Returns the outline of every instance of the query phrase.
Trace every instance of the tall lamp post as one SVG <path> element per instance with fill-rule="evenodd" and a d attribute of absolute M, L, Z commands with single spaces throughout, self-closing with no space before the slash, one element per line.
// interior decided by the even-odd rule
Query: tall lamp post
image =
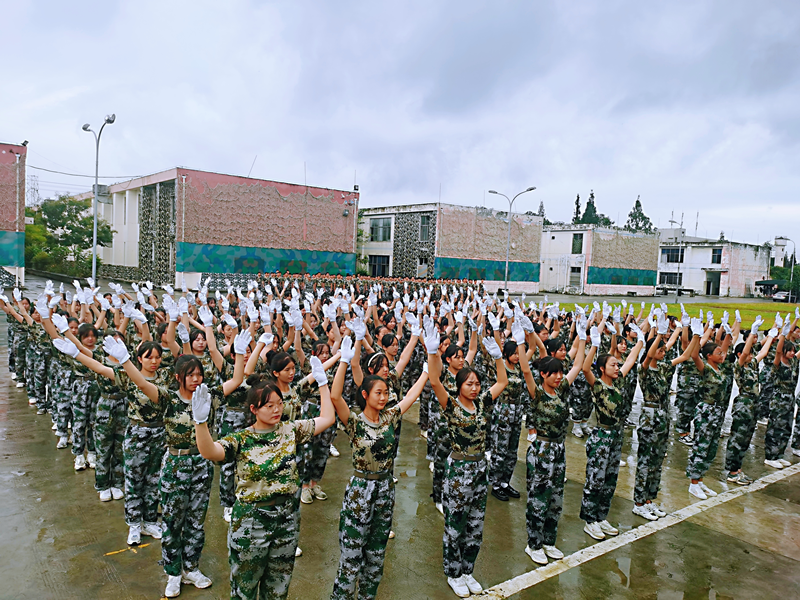
<path fill-rule="evenodd" d="M 115 114 L 111 114 L 106 116 L 103 123 L 100 128 L 99 132 L 95 133 L 90 127 L 88 123 L 84 124 L 82 128 L 83 130 L 94 134 L 96 142 L 96 162 L 94 190 L 93 209 L 93 232 L 92 277 L 94 281 L 97 281 L 96 265 L 97 259 L 97 213 L 99 178 L 99 148 L 100 140 L 104 127 L 108 124 L 113 124 L 115 121 Z"/>
<path fill-rule="evenodd" d="M 683 214 L 682 212 L 680 224 L 674 220 L 670 219 L 668 223 L 679 225 L 680 234 L 679 243 L 679 247 L 677 273 L 676 290 L 675 303 L 678 304 L 678 297 L 680 294 L 680 290 L 682 286 L 680 278 L 680 267 L 682 260 L 682 255 L 681 257 L 682 249 L 683 227 Z"/>
<path fill-rule="evenodd" d="M 505 289 L 508 290 L 508 275 L 509 265 L 510 243 L 510 238 L 512 217 L 511 209 L 512 211 L 513 204 L 517 197 L 528 192 L 534 191 L 537 187 L 530 187 L 515 195 L 511 200 L 507 196 L 494 190 L 489 190 L 489 193 L 503 196 L 509 203 L 508 222 L 507 245 L 507 250 L 505 266 Z"/>

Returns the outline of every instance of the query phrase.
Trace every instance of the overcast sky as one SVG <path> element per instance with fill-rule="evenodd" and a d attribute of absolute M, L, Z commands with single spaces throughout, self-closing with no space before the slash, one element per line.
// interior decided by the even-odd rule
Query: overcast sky
<path fill-rule="evenodd" d="M 140 175 L 180 166 L 244 175 L 262 178 L 351 190 L 355 177 L 362 191 L 362 206 L 438 201 L 459 204 L 504 207 L 487 189 L 511 195 L 534 184 L 538 190 L 518 198 L 515 211 L 537 210 L 543 200 L 550 220 L 571 220 L 576 193 L 585 201 L 593 188 L 599 210 L 622 224 L 638 194 L 654 224 L 663 226 L 682 212 L 691 235 L 699 212 L 698 234 L 761 243 L 780 235 L 800 237 L 800 85 L 800 3 L 743 1 L 646 3 L 622 1 L 522 2 L 387 2 L 123 1 L 39 1 L 4 2 L 0 31 L 3 47 L 0 141 L 30 141 L 29 165 L 77 173 L 94 173 L 94 142 L 80 127 L 86 121 L 97 127 L 106 113 L 115 112 L 118 120 L 103 132 L 100 175 Z M 29 169 L 38 176 L 41 195 L 88 189 L 92 182 Z"/>

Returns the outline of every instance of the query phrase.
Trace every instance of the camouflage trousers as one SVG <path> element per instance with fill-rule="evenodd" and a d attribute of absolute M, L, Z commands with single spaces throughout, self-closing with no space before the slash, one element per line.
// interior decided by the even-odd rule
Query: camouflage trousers
<path fill-rule="evenodd" d="M 549 442 L 537 438 L 528 448 L 526 460 L 527 464 L 527 488 L 528 496 L 526 510 L 526 519 L 528 546 L 533 550 L 539 549 L 544 545 L 555 545 L 556 541 L 558 523 L 562 511 L 566 466 L 564 442 Z"/>
<path fill-rule="evenodd" d="M 593 407 L 591 392 L 583 373 L 580 373 L 570 388 L 569 397 L 569 405 L 572 415 L 572 421 L 579 422 L 587 421 L 591 415 Z"/>
<path fill-rule="evenodd" d="M 580 518 L 589 524 L 605 520 L 608 514 L 617 484 L 624 433 L 621 427 L 613 429 L 607 429 L 600 427 L 593 428 L 588 438 L 585 446 L 587 458 L 585 481 L 580 513 Z"/>
<path fill-rule="evenodd" d="M 677 411 L 677 416 L 675 429 L 678 434 L 683 434 L 690 433 L 691 429 L 691 425 L 694 419 L 698 403 L 698 398 L 700 391 L 699 387 L 695 389 L 682 388 L 679 381 L 679 385 L 675 399 L 675 404 Z"/>
<path fill-rule="evenodd" d="M 429 382 L 426 382 L 421 395 L 419 403 L 419 413 L 418 422 L 419 428 L 423 431 L 428 431 L 429 421 L 430 404 L 435 398 L 430 387 Z"/>
<path fill-rule="evenodd" d="M 443 540 L 443 562 L 444 572 L 447 577 L 457 578 L 465 575 L 472 574 L 482 541 L 488 489 L 488 464 L 485 458 L 475 461 L 455 460 L 448 456 L 444 485 L 443 496 L 444 518 L 445 522 Z"/>
<path fill-rule="evenodd" d="M 769 417 L 771 401 L 775 393 L 775 389 L 772 377 L 772 370 L 766 366 L 759 373 L 759 385 L 760 393 L 755 413 L 756 420 L 768 418 Z"/>
<path fill-rule="evenodd" d="M 794 427 L 794 436 L 792 440 L 792 449 L 800 449 L 800 395 L 795 397 L 795 402 L 797 406 L 797 410 L 795 418 Z"/>
<path fill-rule="evenodd" d="M 298 474 L 302 483 L 307 484 L 312 481 L 319 482 L 323 477 L 330 451 L 330 447 L 337 430 L 336 424 L 318 435 L 313 436 L 310 442 L 298 446 Z M 301 419 L 312 419 L 320 416 L 320 406 L 311 402 L 304 402 L 301 413 Z"/>
<path fill-rule="evenodd" d="M 219 437 L 224 437 L 230 434 L 241 430 L 251 425 L 254 420 L 254 415 L 247 409 L 233 409 L 223 405 L 218 416 L 217 421 L 219 429 Z M 220 470 L 220 502 L 223 507 L 233 507 L 235 502 L 236 472 L 236 460 L 221 463 Z"/>
<path fill-rule="evenodd" d="M 126 523 L 130 525 L 141 523 L 156 523 L 158 518 L 160 471 L 165 443 L 165 427 L 150 427 L 129 423 L 123 443 L 125 494 L 124 510 Z"/>
<path fill-rule="evenodd" d="M 287 597 L 295 561 L 295 552 L 298 544 L 299 528 L 297 502 L 294 498 L 274 506 L 258 506 L 253 503 L 236 502 L 233 507 L 231 521 L 228 533 L 229 562 L 231 571 L 231 598 L 246 600 L 275 600 Z"/>
<path fill-rule="evenodd" d="M 28 396 L 36 399 L 36 407 L 40 410 L 50 410 L 52 406 L 47 389 L 48 376 L 51 360 L 51 352 L 49 348 L 39 348 L 33 351 L 33 358 L 31 370 L 32 380 L 33 385 L 28 384 Z"/>
<path fill-rule="evenodd" d="M 8 359 L 9 372 L 16 373 L 15 368 L 16 345 L 17 329 L 14 323 L 9 323 L 7 330 Z"/>
<path fill-rule="evenodd" d="M 655 499 L 658 494 L 662 474 L 663 462 L 668 448 L 670 421 L 668 411 L 662 408 L 647 407 L 643 406 L 640 414 L 637 432 L 638 443 L 637 464 L 633 499 L 635 503 L 642 504 Z"/>
<path fill-rule="evenodd" d="M 742 466 L 744 456 L 749 447 L 757 424 L 756 414 L 758 399 L 746 396 L 738 395 L 734 401 L 732 416 L 731 432 L 727 442 L 726 452 L 725 467 L 729 472 L 737 472 Z"/>
<path fill-rule="evenodd" d="M 77 377 L 74 382 L 72 392 L 72 405 L 73 421 L 72 425 L 73 437 L 72 451 L 74 455 L 82 454 L 86 450 L 90 452 L 95 452 L 95 437 L 94 432 L 97 404 L 99 397 L 99 389 L 95 381 L 91 378 Z"/>
<path fill-rule="evenodd" d="M 356 585 L 358 585 L 358 598 L 363 600 L 375 598 L 383 573 L 385 553 L 391 527 L 395 498 L 395 488 L 391 476 L 381 480 L 368 480 L 352 476 L 345 492 L 339 526 L 340 560 L 331 600 L 356 599 Z"/>
<path fill-rule="evenodd" d="M 35 404 L 37 402 L 37 398 L 34 374 L 36 363 L 36 352 L 37 344 L 33 343 L 29 343 L 27 346 L 25 356 L 25 374 L 24 378 L 26 385 L 26 390 L 29 400 L 33 400 Z"/>
<path fill-rule="evenodd" d="M 167 452 L 164 456 L 160 482 L 161 488 L 162 520 L 164 524 L 164 531 L 162 539 L 162 556 L 165 573 L 174 576 L 197 569 L 205 540 L 204 523 L 208 507 L 213 474 L 213 466 L 211 462 L 199 455 L 173 456 Z"/>
<path fill-rule="evenodd" d="M 430 462 L 435 460 L 436 453 L 437 437 L 440 433 L 440 428 L 442 427 L 441 418 L 441 408 L 439 402 L 434 395 L 428 404 L 428 418 L 426 459 Z M 423 390 L 423 399 L 425 393 Z"/>
<path fill-rule="evenodd" d="M 782 459 L 792 433 L 792 423 L 795 404 L 793 394 L 776 391 L 770 402 L 769 420 L 765 437 L 765 457 L 769 460 Z"/>
<path fill-rule="evenodd" d="M 26 337 L 19 335 L 17 335 L 15 339 L 15 370 L 17 383 L 26 383 L 27 361 L 28 342 Z"/>
<path fill-rule="evenodd" d="M 503 484 L 509 484 L 517 461 L 517 456 L 523 411 L 523 404 L 519 403 L 514 404 L 501 402 L 496 402 L 493 408 L 494 424 L 492 451 L 490 465 L 490 482 L 495 487 L 499 487 Z"/>
<path fill-rule="evenodd" d="M 432 492 L 431 496 L 436 504 L 443 504 L 444 483 L 448 460 L 451 450 L 451 441 L 445 420 L 441 412 L 441 407 L 434 397 L 435 405 L 431 403 L 431 420 L 429 426 L 428 437 L 428 445 L 431 445 L 431 437 L 433 434 L 433 453 L 431 459 L 434 465 L 432 484 Z"/>
<path fill-rule="evenodd" d="M 686 476 L 691 479 L 702 479 L 708 470 L 716 455 L 719 443 L 720 432 L 727 407 L 701 401 L 697 405 L 695 416 L 695 433 L 693 446 L 686 469 Z"/>
<path fill-rule="evenodd" d="M 67 436 L 70 423 L 73 421 L 72 408 L 72 404 L 74 380 L 72 371 L 61 366 L 52 369 L 54 376 L 54 381 L 51 387 L 54 407 L 53 411 L 56 417 L 57 433 L 59 437 Z M 57 363 L 53 360 L 51 367 Z"/>
<path fill-rule="evenodd" d="M 124 488 L 123 449 L 126 428 L 128 423 L 127 412 L 127 394 L 120 394 L 116 398 L 100 396 L 97 406 L 95 425 L 95 447 L 96 451 L 95 488 L 99 491 L 106 490 L 112 487 L 120 489 Z"/>

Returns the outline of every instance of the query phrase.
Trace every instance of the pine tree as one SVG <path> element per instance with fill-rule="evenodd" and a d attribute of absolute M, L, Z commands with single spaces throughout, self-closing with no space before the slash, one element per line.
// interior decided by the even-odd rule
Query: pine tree
<path fill-rule="evenodd" d="M 543 225 L 546 226 L 553 224 L 547 219 L 545 209 L 544 202 L 540 201 L 539 210 L 534 214 L 543 218 Z"/>
<path fill-rule="evenodd" d="M 624 229 L 631 232 L 654 233 L 655 229 L 649 217 L 644 212 L 640 200 L 640 196 L 637 196 L 634 206 L 628 216 Z"/>
<path fill-rule="evenodd" d="M 613 226 L 613 221 L 608 217 L 602 213 L 598 212 L 596 207 L 594 194 L 592 190 L 582 217 L 578 222 L 584 224 L 595 224 L 607 227 Z"/>
<path fill-rule="evenodd" d="M 578 194 L 575 201 L 575 210 L 574 215 L 572 221 L 573 224 L 577 224 L 582 223 L 581 208 L 580 195 Z"/>

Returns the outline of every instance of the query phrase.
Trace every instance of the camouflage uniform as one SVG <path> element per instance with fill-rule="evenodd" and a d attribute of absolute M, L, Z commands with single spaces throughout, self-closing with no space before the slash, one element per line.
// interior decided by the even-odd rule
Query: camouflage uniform
<path fill-rule="evenodd" d="M 443 411 L 437 398 L 434 393 L 431 403 L 429 435 L 429 446 L 431 435 L 433 439 L 433 459 L 434 465 L 431 495 L 435 504 L 442 504 L 445 475 L 447 468 L 447 461 L 451 451 L 451 441 Z M 456 395 L 455 377 L 448 369 L 444 369 L 442 376 L 442 382 L 448 393 L 452 396 Z"/>
<path fill-rule="evenodd" d="M 775 388 L 773 380 L 773 369 L 774 361 L 777 349 L 777 341 L 773 341 L 763 362 L 763 367 L 759 373 L 759 378 L 760 392 L 756 409 L 756 420 L 769 418 L 771 402 L 775 392 Z"/>
<path fill-rule="evenodd" d="M 16 373 L 15 365 L 16 349 L 16 339 L 18 328 L 18 322 L 10 313 L 6 315 L 7 327 L 8 360 L 9 372 Z"/>
<path fill-rule="evenodd" d="M 452 452 L 448 458 L 444 482 L 443 500 L 445 523 L 443 541 L 443 566 L 446 577 L 456 578 L 471 574 L 481 546 L 488 488 L 488 466 L 485 456 L 487 422 L 494 402 L 490 390 L 485 390 L 476 399 L 474 412 L 467 411 L 460 403 L 458 395 L 450 393 L 443 415 L 448 429 Z"/>
<path fill-rule="evenodd" d="M 69 425 L 72 420 L 72 391 L 74 383 L 74 371 L 71 363 L 72 359 L 56 350 L 53 354 L 53 359 L 51 363 L 51 371 L 53 378 L 51 389 L 57 428 L 56 432 L 59 437 L 64 437 L 68 436 Z"/>
<path fill-rule="evenodd" d="M 799 359 L 795 357 L 790 360 L 788 365 L 782 362 L 777 366 L 772 366 L 772 380 L 774 384 L 774 394 L 770 403 L 769 420 L 765 437 L 765 456 L 767 460 L 777 460 L 782 458 L 792 433 L 792 420 L 794 408 L 794 393 L 798 376 Z"/>
<path fill-rule="evenodd" d="M 556 541 L 558 523 L 563 507 L 563 497 L 566 467 L 564 441 L 569 419 L 568 399 L 570 392 L 570 384 L 565 376 L 553 397 L 545 393 L 541 385 L 537 387 L 526 412 L 526 424 L 529 429 L 535 429 L 538 437 L 528 448 L 526 460 L 527 464 L 527 487 L 528 497 L 526 509 L 526 519 L 528 546 L 534 550 L 541 549 L 543 545 L 555 545 Z"/>
<path fill-rule="evenodd" d="M 247 402 L 247 395 L 249 387 L 246 383 L 241 385 L 225 398 L 225 404 L 220 407 L 218 418 L 220 437 L 225 437 L 252 425 L 255 421 L 255 416 L 249 409 Z M 220 463 L 220 502 L 223 507 L 233 507 L 235 502 L 235 487 L 236 465 L 235 461 Z M 227 380 L 233 377 L 233 367 L 227 361 L 223 368 L 223 378 Z"/>
<path fill-rule="evenodd" d="M 641 505 L 656 498 L 659 490 L 663 464 L 668 445 L 670 420 L 669 415 L 669 393 L 673 370 L 669 360 L 666 358 L 646 369 L 639 365 L 639 381 L 644 398 L 637 431 L 638 445 L 637 464 L 634 493 L 634 502 Z"/>
<path fill-rule="evenodd" d="M 625 380 L 621 373 L 610 387 L 598 377 L 592 389 L 592 397 L 597 417 L 597 427 L 593 428 L 586 442 L 586 474 L 580 514 L 580 518 L 588 523 L 593 523 L 606 520 L 617 483 L 624 432 L 624 423 L 630 413 L 631 407 L 623 395 Z"/>
<path fill-rule="evenodd" d="M 100 392 L 96 413 L 95 428 L 96 465 L 95 470 L 95 488 L 99 491 L 107 490 L 112 487 L 120 489 L 124 487 L 123 462 L 123 444 L 128 421 L 127 413 L 128 397 L 127 393 L 118 387 L 114 381 L 101 375 L 97 375 L 96 379 Z M 105 364 L 116 372 L 120 367 L 116 364 L 112 364 L 107 359 Z"/>
<path fill-rule="evenodd" d="M 402 417 L 399 406 L 380 411 L 378 424 L 369 422 L 363 414 L 357 415 L 351 411 L 345 430 L 352 444 L 354 473 L 345 491 L 339 527 L 340 561 L 331 599 L 337 600 L 357 597 L 355 591 L 358 584 L 358 598 L 374 599 L 382 577 L 386 546 L 390 533 L 395 497 L 395 487 L 392 479 L 394 447 L 398 442 L 396 427 Z"/>
<path fill-rule="evenodd" d="M 581 370 L 570 389 L 570 407 L 572 410 L 572 418 L 573 422 L 584 422 L 588 420 L 592 412 L 592 397 L 591 390 Z"/>
<path fill-rule="evenodd" d="M 691 424 L 695 416 L 695 411 L 702 392 L 703 381 L 703 377 L 692 360 L 688 360 L 680 364 L 678 371 L 678 377 L 675 404 L 678 414 L 676 425 L 676 431 L 680 434 L 685 434 L 690 432 Z"/>
<path fill-rule="evenodd" d="M 494 405 L 493 414 L 493 440 L 490 467 L 490 482 L 496 488 L 509 485 L 517 460 L 517 454 L 521 429 L 524 404 L 523 399 L 526 387 L 520 366 L 516 365 L 513 369 L 506 368 L 508 379 L 508 384 Z M 524 356 L 520 359 L 525 360 Z"/>
<path fill-rule="evenodd" d="M 26 323 L 17 322 L 15 337 L 14 339 L 15 343 L 14 356 L 15 354 L 15 364 L 16 379 L 17 383 L 26 384 L 28 337 L 28 329 Z"/>
<path fill-rule="evenodd" d="M 734 368 L 735 379 L 740 392 L 733 403 L 731 433 L 727 443 L 726 452 L 725 467 L 729 472 L 734 473 L 741 469 L 744 455 L 749 448 L 757 422 L 755 413 L 759 396 L 759 374 L 757 361 L 751 359 L 749 363 L 741 366 L 737 362 Z"/>
<path fill-rule="evenodd" d="M 73 436 L 72 453 L 77 456 L 86 451 L 95 452 L 95 437 L 94 432 L 99 390 L 93 372 L 87 367 L 77 361 L 73 360 L 73 367 L 75 375 L 72 392 Z M 100 363 L 104 362 L 104 357 L 99 349 L 94 349 L 93 354 L 94 359 Z"/>
<path fill-rule="evenodd" d="M 730 384 L 729 380 L 733 375 L 732 365 L 726 360 L 719 367 L 719 371 L 715 371 L 707 362 L 703 374 L 703 391 L 695 413 L 695 440 L 686 470 L 686 476 L 691 479 L 701 479 L 708 470 L 717 452 L 721 428 L 730 397 Z"/>
<path fill-rule="evenodd" d="M 31 369 L 32 381 L 28 381 L 28 395 L 36 401 L 37 410 L 50 410 L 52 405 L 47 393 L 47 382 L 52 353 L 51 339 L 41 324 L 33 322 L 29 330 L 29 355 L 32 359 Z"/>
<path fill-rule="evenodd" d="M 273 430 L 266 432 L 257 431 L 250 427 L 226 436 L 219 440 L 225 451 L 225 462 L 235 462 L 237 477 L 236 501 L 233 507 L 228 537 L 229 559 L 231 570 L 231 597 L 243 599 L 275 599 L 287 597 L 293 569 L 299 533 L 298 478 L 296 459 L 297 446 L 309 440 L 314 433 L 315 421 L 280 422 Z"/>

